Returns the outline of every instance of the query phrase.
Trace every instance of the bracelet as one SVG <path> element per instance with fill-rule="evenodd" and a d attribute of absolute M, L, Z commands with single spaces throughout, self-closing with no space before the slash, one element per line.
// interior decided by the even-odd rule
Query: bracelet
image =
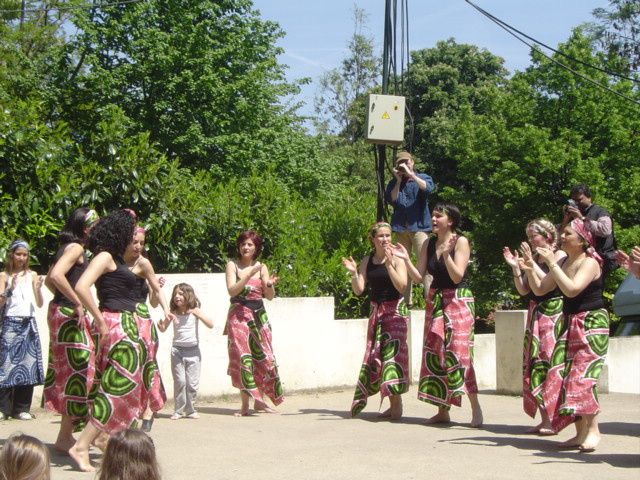
<path fill-rule="evenodd" d="M 515 278 L 521 278 L 522 276 L 521 272 L 520 274 L 516 274 L 518 275 L 515 274 L 511 275 Z"/>
<path fill-rule="evenodd" d="M 554 263 L 550 265 L 549 268 L 552 269 L 556 267 L 559 268 L 559 265 L 556 263 Z"/>
<path fill-rule="evenodd" d="M 359 277 L 359 273 L 356 273 L 351 275 L 352 280 L 357 280 Z"/>

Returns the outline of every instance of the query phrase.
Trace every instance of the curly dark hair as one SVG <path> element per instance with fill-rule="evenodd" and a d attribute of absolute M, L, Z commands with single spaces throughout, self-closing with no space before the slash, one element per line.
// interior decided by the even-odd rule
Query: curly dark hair
<path fill-rule="evenodd" d="M 108 252 L 113 256 L 122 256 L 133 237 L 136 222 L 130 214 L 123 210 L 117 210 L 100 219 L 90 232 L 87 244 L 88 249 L 95 254 L 104 251 Z"/>
<path fill-rule="evenodd" d="M 64 245 L 70 243 L 78 243 L 83 244 L 86 240 L 84 231 L 86 226 L 85 219 L 90 209 L 86 207 L 78 207 L 68 218 L 65 224 L 59 234 L 59 244 Z"/>

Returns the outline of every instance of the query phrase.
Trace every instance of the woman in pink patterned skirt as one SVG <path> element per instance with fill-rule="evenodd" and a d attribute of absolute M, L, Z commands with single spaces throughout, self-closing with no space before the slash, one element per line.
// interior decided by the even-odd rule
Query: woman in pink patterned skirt
<path fill-rule="evenodd" d="M 609 328 L 609 316 L 602 297 L 603 290 L 602 259 L 594 250 L 594 238 L 581 219 L 575 219 L 564 227 L 561 234 L 561 248 L 567 253 L 567 257 L 557 264 L 552 249 L 540 247 L 536 251 L 549 267 L 549 273 L 541 281 L 533 272 L 533 260 L 531 255 L 526 255 L 520 266 L 526 273 L 529 284 L 544 289 L 555 283 L 563 294 L 563 313 L 566 332 L 566 341 L 558 341 L 552 357 L 560 364 L 564 377 L 552 424 L 555 430 L 559 430 L 567 423 L 566 418 L 576 422 L 576 435 L 559 446 L 563 448 L 575 448 L 587 452 L 595 449 L 601 438 L 597 418 L 600 409 L 597 397 L 597 384 L 608 348 Z"/>
<path fill-rule="evenodd" d="M 462 218 L 459 209 L 454 204 L 440 203 L 433 209 L 432 220 L 433 236 L 423 243 L 416 269 L 405 249 L 403 255 L 410 277 L 417 282 L 428 272 L 434 277 L 427 295 L 421 370 L 418 391 L 418 399 L 438 407 L 438 413 L 427 420 L 427 424 L 450 423 L 450 409 L 451 405 L 460 406 L 463 393 L 468 396 L 472 410 L 471 427 L 478 428 L 483 424 L 483 415 L 478 399 L 478 390 L 473 362 L 473 348 L 475 313 L 475 300 L 468 286 L 466 273 L 470 257 L 470 244 L 465 237 L 456 232 Z"/>
<path fill-rule="evenodd" d="M 233 386 L 240 390 L 241 398 L 241 407 L 236 416 L 249 416 L 249 400 L 253 398 L 255 411 L 275 413 L 265 402 L 265 396 L 278 406 L 283 400 L 283 391 L 272 346 L 272 333 L 263 302 L 263 298 L 270 300 L 274 298 L 278 277 L 270 274 L 267 266 L 256 260 L 262 250 L 263 240 L 256 232 L 249 230 L 240 234 L 236 242 L 238 258 L 226 264 L 226 283 L 231 303 L 224 332 L 228 337 L 228 348 L 229 360 L 228 373 L 231 377 Z"/>
<path fill-rule="evenodd" d="M 51 286 L 54 296 L 49 306 L 47 319 L 50 333 L 50 354 L 43 395 L 45 407 L 61 415 L 60 429 L 54 446 L 57 451 L 65 453 L 74 445 L 73 431 L 83 428 L 88 415 L 87 399 L 93 380 L 95 369 L 95 356 L 90 320 L 84 311 L 81 301 L 74 290 L 75 285 L 89 263 L 84 246 L 88 233 L 98 219 L 96 211 L 85 207 L 81 207 L 76 209 L 66 222 L 59 236 L 60 246 L 56 254 L 54 264 L 48 273 L 46 283 Z"/>
<path fill-rule="evenodd" d="M 373 249 L 372 253 L 364 257 L 358 266 L 352 257 L 342 259 L 342 263 L 351 275 L 351 288 L 356 295 L 362 295 L 367 284 L 370 292 L 371 312 L 368 324 L 365 352 L 351 408 L 352 417 L 358 415 L 366 406 L 368 397 L 380 392 L 382 399 L 389 397 L 391 407 L 379 416 L 395 421 L 402 417 L 403 407 L 401 395 L 407 392 L 409 387 L 409 360 L 407 340 L 408 320 L 408 312 L 403 296 L 408 280 L 404 263 L 396 254 L 399 248 L 391 243 L 391 226 L 385 222 L 378 222 L 370 228 L 368 237 Z"/>
<path fill-rule="evenodd" d="M 542 435 L 555 435 L 551 422 L 562 382 L 562 372 L 554 361 L 553 354 L 557 341 L 566 340 L 566 330 L 563 326 L 562 309 L 563 304 L 561 294 L 557 287 L 550 285 L 545 289 L 531 288 L 519 265 L 520 258 L 518 252 L 512 253 L 508 247 L 504 247 L 503 254 L 506 262 L 512 269 L 513 282 L 519 294 L 530 300 L 525 333 L 523 355 L 523 409 L 530 417 L 535 418 L 536 412 L 540 412 L 540 423 L 526 432 Z M 529 243 L 522 242 L 520 250 L 529 254 L 532 248 L 545 247 L 554 250 L 556 262 L 565 257 L 564 251 L 558 249 L 557 243 L 558 235 L 556 227 L 548 220 L 540 218 L 529 222 L 526 228 L 526 232 Z M 534 257 L 534 271 L 538 278 L 544 278 L 549 269 L 536 253 Z"/>

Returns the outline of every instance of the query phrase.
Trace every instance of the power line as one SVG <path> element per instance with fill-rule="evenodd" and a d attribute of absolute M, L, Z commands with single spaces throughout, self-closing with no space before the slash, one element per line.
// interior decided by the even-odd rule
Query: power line
<path fill-rule="evenodd" d="M 592 84 L 635 104 L 640 106 L 640 102 L 634 99 L 616 91 L 609 87 L 596 81 L 585 75 L 580 73 L 568 66 L 551 57 L 531 43 L 529 43 L 512 31 L 510 26 L 496 17 L 474 4 L 469 0 L 465 0 L 470 5 L 488 18 L 531 49 L 539 53 L 552 62 L 575 75 Z M 574 61 L 596 68 L 596 67 L 574 59 Z M 522 34 L 528 38 L 532 37 Z M 538 43 L 534 38 L 534 42 Z M 563 55 L 570 59 L 567 55 Z"/>
<path fill-rule="evenodd" d="M 86 9 L 102 8 L 107 7 L 124 5 L 142 2 L 147 0 L 120 0 L 122 1 L 103 3 L 76 5 L 68 5 L 60 6 L 54 5 L 47 8 L 37 8 L 15 9 L 0 9 L 0 14 L 19 13 L 34 13 L 54 11 L 68 11 Z"/>
<path fill-rule="evenodd" d="M 606 74 L 628 80 L 636 83 L 640 83 L 639 80 L 616 73 L 573 57 L 562 52 L 532 37 L 510 25 L 468 0 L 466 0 L 469 4 L 496 23 L 518 33 L 528 39 L 554 52 L 555 53 L 575 62 L 587 67 L 592 68 Z"/>

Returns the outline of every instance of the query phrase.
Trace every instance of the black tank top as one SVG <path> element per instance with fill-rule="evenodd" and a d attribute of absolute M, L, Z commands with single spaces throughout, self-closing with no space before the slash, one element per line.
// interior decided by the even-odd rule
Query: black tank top
<path fill-rule="evenodd" d="M 145 278 L 140 277 L 136 275 L 136 283 L 135 292 L 134 296 L 136 297 L 138 303 L 145 303 L 149 294 L 149 288 Z"/>
<path fill-rule="evenodd" d="M 533 291 L 526 295 L 525 299 L 531 300 L 537 303 L 540 303 L 553 298 L 562 296 L 562 294 L 558 288 L 557 288 L 541 296 L 538 296 L 533 293 Z M 538 264 L 544 273 L 547 274 L 549 271 L 549 266 L 545 263 L 541 263 L 543 264 Z"/>
<path fill-rule="evenodd" d="M 446 267 L 443 254 L 438 260 L 436 253 L 436 237 L 432 237 L 428 239 L 427 252 L 427 271 L 434 277 L 430 288 L 441 289 L 449 289 L 467 287 L 467 277 L 466 270 L 462 279 L 459 283 L 455 283 L 451 278 Z M 451 258 L 455 259 L 455 248 L 454 251 L 450 253 Z M 459 235 L 456 239 L 456 244 L 460 237 Z"/>
<path fill-rule="evenodd" d="M 580 293 L 576 297 L 570 298 L 563 295 L 563 312 L 565 315 L 605 308 L 603 297 L 603 277 L 601 273 L 601 277 L 593 281 Z"/>
<path fill-rule="evenodd" d="M 74 288 L 79 278 L 86 269 L 88 265 L 88 260 L 85 252 L 83 249 L 83 263 L 81 264 L 74 263 L 74 264 L 65 275 L 71 287 Z M 52 302 L 60 306 L 74 308 L 74 303 L 65 296 L 58 290 L 56 288 Z M 57 263 L 63 255 L 64 251 L 69 244 L 61 245 L 56 254 L 54 259 L 54 263 Z"/>
<path fill-rule="evenodd" d="M 563 295 L 563 315 L 571 314 L 605 308 L 603 297 L 604 276 L 601 271 L 600 277 L 594 280 L 585 287 L 585 289 L 576 296 L 572 298 Z"/>
<path fill-rule="evenodd" d="M 116 264 L 116 270 L 112 272 L 108 272 L 102 275 L 96 282 L 96 289 L 99 302 L 99 308 L 102 310 L 106 309 L 114 311 L 126 311 L 133 312 L 137 303 L 139 303 L 138 296 L 138 290 L 136 285 L 138 277 L 132 272 L 129 269 L 121 257 L 113 257 Z"/>
<path fill-rule="evenodd" d="M 366 270 L 367 280 L 370 290 L 370 301 L 378 303 L 385 301 L 401 299 L 402 294 L 396 289 L 391 280 L 388 272 L 384 264 L 374 264 L 373 259 L 373 254 L 370 254 Z"/>

